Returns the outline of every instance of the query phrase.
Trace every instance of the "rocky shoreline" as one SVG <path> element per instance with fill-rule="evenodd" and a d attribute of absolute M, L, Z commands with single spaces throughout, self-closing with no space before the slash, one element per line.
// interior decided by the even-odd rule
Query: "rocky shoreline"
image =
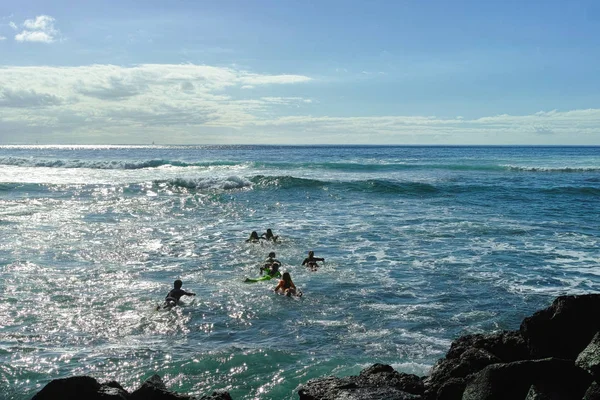
<path fill-rule="evenodd" d="M 341 378 L 327 377 L 310 380 L 298 389 L 300 400 L 496 400 L 504 399 L 527 400 L 600 400 L 600 294 L 557 297 L 551 306 L 524 319 L 519 330 L 463 336 L 454 341 L 446 355 L 435 364 L 429 376 L 422 377 L 395 371 L 390 365 L 376 364 L 361 371 L 359 375 Z M 227 391 L 217 391 L 199 398 L 175 393 L 168 390 L 159 376 L 154 375 L 130 394 L 117 382 L 100 383 L 92 377 L 82 376 L 53 380 L 34 396 L 34 400 L 74 399 L 173 400 L 232 400 Z"/>

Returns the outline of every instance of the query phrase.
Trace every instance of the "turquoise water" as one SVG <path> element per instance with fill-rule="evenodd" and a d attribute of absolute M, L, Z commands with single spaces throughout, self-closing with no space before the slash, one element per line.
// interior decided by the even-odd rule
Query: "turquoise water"
<path fill-rule="evenodd" d="M 115 379 L 131 390 L 153 373 L 161 374 L 170 389 L 199 396 L 223 387 L 238 399 L 296 399 L 297 385 L 323 375 L 350 375 L 375 362 L 389 363 L 400 371 L 424 375 L 458 335 L 516 328 L 524 317 L 549 304 L 555 296 L 600 291 L 600 147 L 424 147 L 128 146 L 0 146 L 0 376 L 0 397 L 26 400 L 53 378 L 85 374 L 103 381 Z M 272 293 L 276 281 L 244 284 L 244 277 L 257 277 L 260 264 L 272 250 L 304 293 L 303 298 L 289 298 Z M 154 311 L 178 277 L 186 288 L 199 294 L 171 311 Z M 244 242 L 252 230 L 262 233 L 269 227 L 283 240 L 278 244 Z M 326 259 L 322 268 L 312 273 L 300 265 L 309 250 Z"/>

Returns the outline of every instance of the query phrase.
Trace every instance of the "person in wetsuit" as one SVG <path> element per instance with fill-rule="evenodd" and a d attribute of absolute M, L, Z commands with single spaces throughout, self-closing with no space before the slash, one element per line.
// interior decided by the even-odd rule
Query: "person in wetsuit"
<path fill-rule="evenodd" d="M 275 258 L 276 256 L 275 252 L 270 252 L 267 259 L 265 261 L 264 265 L 260 269 L 261 276 L 264 271 L 267 275 L 276 276 L 279 271 L 280 265 L 281 267 L 281 262 Z"/>
<path fill-rule="evenodd" d="M 245 242 L 250 242 L 255 243 L 259 242 L 261 239 L 265 239 L 261 236 L 258 236 L 258 234 L 256 231 L 252 231 L 249 238 L 245 240 L 247 241 Z"/>
<path fill-rule="evenodd" d="M 320 261 L 324 262 L 324 258 L 315 257 L 314 255 L 314 251 L 309 251 L 308 253 L 308 257 L 304 259 L 302 263 L 303 267 L 305 265 L 311 269 L 311 270 L 315 271 L 319 266 L 316 261 Z"/>
<path fill-rule="evenodd" d="M 268 228 L 265 233 L 264 233 L 259 237 L 263 238 L 268 241 L 277 242 L 277 240 L 279 236 L 275 236 L 272 231 L 272 229 Z"/>
<path fill-rule="evenodd" d="M 181 297 L 185 295 L 186 296 L 196 296 L 195 293 L 184 291 L 186 290 L 181 289 L 182 285 L 182 281 L 178 279 L 174 281 L 174 288 L 167 294 L 163 308 L 172 307 L 178 304 Z"/>

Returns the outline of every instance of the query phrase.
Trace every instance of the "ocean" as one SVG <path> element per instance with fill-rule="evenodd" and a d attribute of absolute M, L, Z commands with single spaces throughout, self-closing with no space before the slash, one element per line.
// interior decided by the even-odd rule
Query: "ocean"
<path fill-rule="evenodd" d="M 234 399 L 297 399 L 297 386 L 315 377 L 352 375 L 375 362 L 391 364 L 397 371 L 425 375 L 459 335 L 517 329 L 523 318 L 548 305 L 558 295 L 600 292 L 600 147 L 251 146 L 2 146 L 0 151 L 0 398 L 28 399 L 52 379 L 87 374 L 102 381 L 116 380 L 130 391 L 157 372 L 171 390 L 198 396 L 226 388 Z M 305 296 L 290 298 L 273 293 L 276 281 L 244 283 L 245 277 L 257 277 L 263 261 L 272 250 Z M 183 280 L 183 288 L 198 294 L 172 310 L 155 311 L 177 278 Z M 263 233 L 269 227 L 280 237 L 280 243 L 246 243 L 251 230 Z M 310 249 L 325 260 L 316 272 L 300 265 Z"/>

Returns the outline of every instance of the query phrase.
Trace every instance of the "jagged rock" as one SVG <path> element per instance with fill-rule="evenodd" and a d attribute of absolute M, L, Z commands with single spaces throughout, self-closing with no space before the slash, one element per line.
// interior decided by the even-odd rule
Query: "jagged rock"
<path fill-rule="evenodd" d="M 430 376 L 424 379 L 426 390 L 427 398 L 438 399 L 460 399 L 462 391 L 466 384 L 466 378 L 470 375 L 479 371 L 491 364 L 516 361 L 527 359 L 529 354 L 526 344 L 519 332 L 513 331 L 504 331 L 493 334 L 479 334 L 460 337 L 453 342 L 445 358 L 438 361 L 432 369 Z"/>
<path fill-rule="evenodd" d="M 592 382 L 592 383 L 587 390 L 582 400 L 600 400 L 600 385 L 596 382 Z"/>
<path fill-rule="evenodd" d="M 203 396 L 198 400 L 233 400 L 229 393 L 226 391 L 215 391 L 210 395 L 207 395 Z"/>
<path fill-rule="evenodd" d="M 574 360 L 578 355 L 589 343 L 593 337 L 600 329 L 600 320 L 597 316 L 600 309 L 600 294 L 591 294 L 587 295 L 559 296 L 547 309 L 536 312 L 533 316 L 525 318 L 520 327 L 520 331 L 527 343 L 533 358 L 555 357 Z"/>
<path fill-rule="evenodd" d="M 112 399 L 117 400 L 126 400 L 128 393 L 121 387 L 113 387 L 106 385 L 102 385 L 94 378 L 87 376 L 76 376 L 62 379 L 55 379 L 50 382 L 39 392 L 33 396 L 32 400 L 54 400 L 58 399 L 65 400 L 79 400 L 83 399 L 90 400 L 108 400 Z"/>
<path fill-rule="evenodd" d="M 183 395 L 168 391 L 161 377 L 155 374 L 146 380 L 141 387 L 134 391 L 129 398 L 131 400 L 193 400 L 194 397 Z"/>
<path fill-rule="evenodd" d="M 525 399 L 526 400 L 568 400 L 562 398 L 556 394 L 551 392 L 552 393 L 547 393 L 547 389 L 541 388 L 537 385 L 532 385 L 529 390 Z"/>
<path fill-rule="evenodd" d="M 462 400 L 485 400 L 522 399 L 526 398 L 532 385 L 544 388 L 545 396 L 557 396 L 561 399 L 581 399 L 591 382 L 591 376 L 581 369 L 575 366 L 573 361 L 553 358 L 534 360 L 489 365 L 480 372 L 474 375 L 467 385 L 463 394 Z"/>
<path fill-rule="evenodd" d="M 301 400 L 418 400 L 422 399 L 423 387 L 421 379 L 415 375 L 396 372 L 390 365 L 376 364 L 365 369 L 357 376 L 346 377 L 342 378 L 328 377 L 311 380 L 301 387 L 298 393 Z"/>
<path fill-rule="evenodd" d="M 576 365 L 590 373 L 594 378 L 595 380 L 600 382 L 600 332 L 597 332 L 592 339 L 592 341 L 588 345 L 578 356 L 576 360 Z"/>
<path fill-rule="evenodd" d="M 93 399 L 100 398 L 97 393 L 101 386 L 99 382 L 94 378 L 87 376 L 76 376 L 62 379 L 55 379 L 50 382 L 39 392 L 33 396 L 32 400 L 52 400 L 60 398 L 66 400 L 86 398 Z"/>
<path fill-rule="evenodd" d="M 446 357 L 450 359 L 457 358 L 461 356 L 466 351 L 474 348 L 483 349 L 492 354 L 503 362 L 510 362 L 524 360 L 529 358 L 529 352 L 526 344 L 520 332 L 516 331 L 503 331 L 498 333 L 488 334 L 476 334 L 463 336 L 453 341 Z"/>
<path fill-rule="evenodd" d="M 451 378 L 443 382 L 437 387 L 435 392 L 432 391 L 426 392 L 426 398 L 431 398 L 437 400 L 461 400 L 466 385 L 465 378 Z"/>
<path fill-rule="evenodd" d="M 424 385 L 422 379 L 416 375 L 403 373 L 395 371 L 392 366 L 381 364 L 375 364 L 361 371 L 359 375 L 360 385 L 363 386 L 392 386 L 412 394 L 422 395 L 424 391 Z"/>
<path fill-rule="evenodd" d="M 124 389 L 103 385 L 102 385 L 98 392 L 102 399 L 106 399 L 107 400 L 111 399 L 118 400 L 127 400 L 129 395 Z"/>

